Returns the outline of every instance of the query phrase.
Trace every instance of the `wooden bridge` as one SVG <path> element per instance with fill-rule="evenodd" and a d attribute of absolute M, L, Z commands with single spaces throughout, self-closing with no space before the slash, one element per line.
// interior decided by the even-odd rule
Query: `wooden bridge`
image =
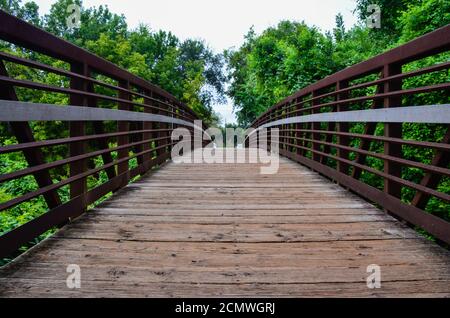
<path fill-rule="evenodd" d="M 0 146 L 0 156 L 21 152 L 28 163 L 27 168 L 0 175 L 0 184 L 32 175 L 37 185 L 31 192 L 0 203 L 0 213 L 13 213 L 14 209 L 37 198 L 44 198 L 49 210 L 36 218 L 0 236 L 0 258 L 16 258 L 0 270 L 0 297 L 109 297 L 214 296 L 357 297 L 450 296 L 450 225 L 446 211 L 450 196 L 442 185 L 449 177 L 450 105 L 408 105 L 410 96 L 449 96 L 449 60 L 425 66 L 428 57 L 445 56 L 450 47 L 450 25 L 393 50 L 330 76 L 302 90 L 271 108 L 253 123 L 243 149 L 224 149 L 241 160 L 223 163 L 211 162 L 177 163 L 171 160 L 171 152 L 177 141 L 171 139 L 172 131 L 181 127 L 193 135 L 207 136 L 206 140 L 182 140 L 195 150 L 183 156 L 219 152 L 207 146 L 211 138 L 192 110 L 161 89 L 88 52 L 0 11 L 0 39 L 66 63 L 67 67 L 55 68 L 39 61 L 0 52 L 0 121 L 7 123 L 18 144 Z M 68 97 L 68 105 L 39 104 L 20 99 L 22 88 L 63 94 Z M 12 75 L 16 65 L 62 77 L 60 86 L 35 82 Z M 33 133 L 33 122 L 66 122 L 60 139 L 36 140 Z M 407 124 L 442 129 L 443 140 L 410 140 L 402 137 Z M 250 152 L 260 152 L 275 159 L 281 156 L 276 174 L 262 174 L 261 169 L 269 164 L 251 160 Z M 420 151 L 426 148 L 430 156 L 428 164 L 404 157 L 405 146 Z M 409 88 L 407 80 L 431 74 L 444 81 Z M 54 227 L 57 232 L 19 256 L 19 249 Z M 67 282 L 72 264 L 80 269 L 80 288 L 70 288 Z M 47 162 L 46 155 L 58 147 L 67 147 L 67 158 Z M 371 278 L 373 264 L 381 271 L 381 288 L 373 288 Z M 420 182 L 411 180 L 402 171 L 413 167 L 422 177 Z M 368 174 L 383 180 L 383 184 L 372 184 Z M 435 238 L 435 243 L 419 234 L 418 229 Z M 381 169 L 374 168 L 373 159 L 383 162 Z M 61 195 L 63 187 L 69 188 L 69 199 Z M 444 207 L 444 214 L 432 208 L 436 206 Z M 68 167 L 69 175 L 63 175 L 64 167 Z M 103 172 L 107 180 L 99 184 Z M 376 134 L 380 126 L 384 135 Z"/>

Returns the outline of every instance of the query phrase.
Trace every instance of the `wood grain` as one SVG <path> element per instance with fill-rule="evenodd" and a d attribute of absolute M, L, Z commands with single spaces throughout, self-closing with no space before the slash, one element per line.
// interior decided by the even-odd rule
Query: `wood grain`
<path fill-rule="evenodd" d="M 298 297 L 450 297 L 450 252 L 427 240 L 374 206 L 308 169 L 282 158 L 279 173 L 272 175 L 260 175 L 261 164 L 170 164 L 130 185 L 96 208 L 90 211 L 0 270 L 0 297 L 248 297 L 257 296 Z M 382 273 L 382 289 L 370 289 L 366 287 L 367 267 L 370 263 L 380 265 Z M 81 289 L 71 290 L 66 287 L 66 266 L 77 263 L 81 269 Z"/>

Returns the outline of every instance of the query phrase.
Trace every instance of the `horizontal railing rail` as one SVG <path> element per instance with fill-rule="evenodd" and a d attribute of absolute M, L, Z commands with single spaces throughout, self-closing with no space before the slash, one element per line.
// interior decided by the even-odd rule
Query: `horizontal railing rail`
<path fill-rule="evenodd" d="M 93 204 L 125 186 L 134 179 L 163 164 L 169 160 L 172 147 L 171 134 L 175 128 L 184 127 L 193 133 L 195 129 L 206 130 L 205 126 L 197 127 L 194 121 L 199 119 L 195 112 L 164 90 L 89 52 L 0 10 L 0 40 L 4 41 L 6 50 L 0 53 L 0 123 L 11 138 L 15 137 L 17 143 L 0 145 L 0 162 L 3 156 L 20 155 L 27 164 L 21 169 L 9 170 L 6 166 L 0 175 L 0 186 L 12 182 L 30 180 L 25 178 L 32 176 L 35 183 L 28 192 L 17 195 L 12 194 L 0 202 L 0 213 L 19 213 L 28 208 L 24 204 L 43 201 L 45 208 L 34 218 L 0 235 L 0 258 L 14 256 L 20 247 L 27 244 L 47 231 L 63 225 L 82 214 Z M 44 125 L 53 125 L 52 138 L 37 136 L 36 131 Z M 59 105 L 39 101 L 43 92 L 54 99 Z"/>
<path fill-rule="evenodd" d="M 424 230 L 440 241 L 450 244 L 450 79 L 450 24 L 390 51 L 343 70 L 300 90 L 270 108 L 252 123 L 251 127 L 255 129 L 246 140 L 246 147 L 262 147 L 272 151 L 271 146 L 277 146 L 280 154 L 307 166 L 383 208 L 391 214 L 405 221 L 410 225 Z M 271 131 L 274 127 L 278 129 L 279 141 L 271 142 Z"/>

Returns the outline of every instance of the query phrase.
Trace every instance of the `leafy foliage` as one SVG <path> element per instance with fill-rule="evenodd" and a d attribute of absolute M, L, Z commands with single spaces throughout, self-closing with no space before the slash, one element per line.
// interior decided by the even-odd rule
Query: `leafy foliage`
<path fill-rule="evenodd" d="M 309 84 L 322 78 L 338 69 L 336 63 L 329 58 L 333 52 L 333 44 L 330 37 L 321 34 L 317 28 L 308 26 L 304 23 L 282 21 L 275 27 L 267 29 L 262 35 L 256 36 L 251 29 L 246 37 L 246 41 L 239 51 L 228 51 L 225 55 L 227 59 L 231 83 L 228 93 L 234 102 L 239 124 L 245 127 L 267 108 L 291 93 Z"/>
<path fill-rule="evenodd" d="M 298 22 L 282 21 L 275 27 L 269 28 L 257 36 L 252 28 L 245 37 L 246 41 L 238 50 L 225 52 L 229 74 L 230 86 L 227 93 L 233 101 L 239 124 L 245 127 L 269 107 L 295 91 L 339 70 L 367 59 L 445 25 L 450 23 L 450 3 L 444 0 L 357 0 L 356 13 L 360 19 L 360 24 L 347 31 L 341 14 L 336 15 L 336 25 L 332 33 L 323 34 L 316 28 Z M 378 4 L 382 11 L 382 29 L 370 29 L 365 26 L 365 21 L 368 15 L 367 8 L 369 4 Z"/>

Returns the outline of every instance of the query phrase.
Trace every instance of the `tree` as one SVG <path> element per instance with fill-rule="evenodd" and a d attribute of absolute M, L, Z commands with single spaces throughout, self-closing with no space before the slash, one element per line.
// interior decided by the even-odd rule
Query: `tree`
<path fill-rule="evenodd" d="M 93 41 L 98 40 L 101 34 L 105 34 L 109 37 L 113 39 L 120 37 L 125 38 L 127 35 L 127 24 L 124 16 L 111 13 L 107 6 L 100 6 L 97 8 L 83 8 L 81 0 L 59 0 L 51 6 L 50 13 L 44 16 L 45 26 L 47 31 L 58 36 L 63 37 L 79 46 L 84 46 L 87 41 Z M 66 11 L 71 4 L 79 5 L 81 9 L 80 22 L 79 28 L 70 28 L 67 24 L 67 18 L 70 14 Z"/>
<path fill-rule="evenodd" d="M 401 32 L 401 28 L 399 25 L 398 20 L 403 12 L 407 11 L 409 7 L 420 4 L 423 0 L 357 0 L 356 12 L 361 22 L 365 24 L 367 19 L 371 13 L 368 10 L 369 5 L 378 5 L 381 10 L 381 29 L 376 28 L 370 29 L 372 36 L 376 37 L 378 41 L 383 40 L 386 44 L 392 44 L 397 42 Z"/>
<path fill-rule="evenodd" d="M 201 41 L 189 39 L 183 42 L 170 32 L 152 30 L 147 26 L 141 25 L 135 30 L 128 31 L 126 20 L 124 16 L 111 13 L 106 5 L 95 8 L 83 8 L 81 0 L 59 0 L 51 6 L 50 13 L 45 16 L 44 25 L 47 30 L 93 52 L 98 55 L 163 88 L 198 111 L 205 122 L 212 124 L 216 122 L 217 118 L 212 109 L 212 104 L 224 100 L 224 90 L 223 57 L 219 54 L 215 54 Z M 67 9 L 72 3 L 81 6 L 81 22 L 79 28 L 71 28 L 65 23 L 68 15 Z"/>
<path fill-rule="evenodd" d="M 258 115 L 269 107 L 296 90 L 314 82 L 337 70 L 335 63 L 328 57 L 332 56 L 333 48 L 332 39 L 320 33 L 316 27 L 308 27 L 305 23 L 282 21 L 276 27 L 268 28 L 260 36 L 256 36 L 251 28 L 247 35 L 245 43 L 236 51 L 227 51 L 225 55 L 227 60 L 230 83 L 228 94 L 233 100 L 239 124 L 245 126 L 252 122 Z"/>
<path fill-rule="evenodd" d="M 33 1 L 27 2 L 23 5 L 21 5 L 22 0 L 0 0 L 0 9 L 1 9 L 11 14 L 32 24 L 36 26 L 42 26 L 42 21 L 39 15 L 39 8 L 37 4 Z"/>
<path fill-rule="evenodd" d="M 398 20 L 401 28 L 400 43 L 404 43 L 425 34 L 433 31 L 450 23 L 450 2 L 445 0 L 423 0 L 417 6 L 412 6 L 406 11 L 402 12 Z"/>
<path fill-rule="evenodd" d="M 82 0 L 58 0 L 50 7 L 50 12 L 43 17 L 44 23 L 44 27 L 46 30 L 54 35 L 61 37 L 69 38 L 75 30 L 70 30 L 67 24 L 67 19 L 68 15 L 67 10 L 70 5 L 77 5 L 82 7 Z"/>
<path fill-rule="evenodd" d="M 344 38 L 345 34 L 345 27 L 344 23 L 343 16 L 340 12 L 336 17 L 336 26 L 333 31 L 335 41 L 337 42 L 341 42 Z"/>

